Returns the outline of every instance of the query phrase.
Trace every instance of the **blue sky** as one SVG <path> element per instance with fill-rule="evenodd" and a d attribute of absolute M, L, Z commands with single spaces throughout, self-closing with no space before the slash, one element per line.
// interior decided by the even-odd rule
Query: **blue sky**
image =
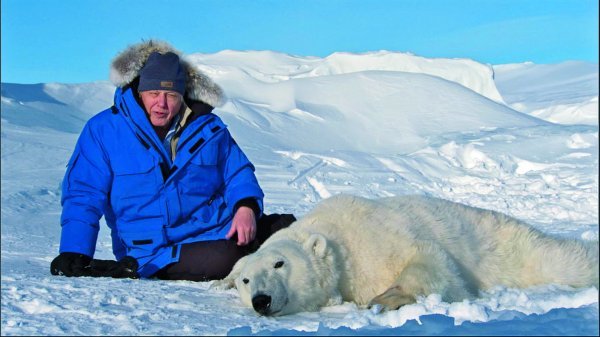
<path fill-rule="evenodd" d="M 151 38 L 165 39 L 184 53 L 213 53 L 224 49 L 245 50 L 270 50 L 305 56 L 326 56 L 336 51 L 361 52 L 384 50 L 407 52 L 427 57 L 451 57 L 470 58 L 483 63 L 498 64 L 531 61 L 537 63 L 557 63 L 568 60 L 598 61 L 598 0 L 307 0 L 172 0 L 168 1 L 150 0 L 2 0 L 1 35 L 1 82 L 22 83 L 57 82 L 76 83 L 107 80 L 109 65 L 114 56 L 130 44 Z"/>

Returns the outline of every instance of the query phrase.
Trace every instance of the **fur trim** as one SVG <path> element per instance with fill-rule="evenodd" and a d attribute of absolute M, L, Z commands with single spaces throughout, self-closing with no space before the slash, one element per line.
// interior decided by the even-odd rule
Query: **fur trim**
<path fill-rule="evenodd" d="M 182 57 L 181 53 L 165 42 L 156 40 L 148 40 L 128 47 L 114 58 L 111 64 L 110 71 L 110 79 L 113 84 L 120 87 L 126 86 L 139 76 L 139 72 L 152 52 L 166 53 L 170 51 L 180 56 L 180 61 L 187 73 L 186 94 L 187 98 L 201 101 L 214 107 L 221 106 L 225 100 L 223 90 L 206 75 L 192 65 Z"/>

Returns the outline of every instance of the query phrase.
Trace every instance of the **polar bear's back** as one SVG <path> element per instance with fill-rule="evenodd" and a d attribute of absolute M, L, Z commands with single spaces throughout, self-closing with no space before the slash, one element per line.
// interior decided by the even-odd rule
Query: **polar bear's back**
<path fill-rule="evenodd" d="M 420 242 L 434 242 L 447 252 L 474 286 L 483 289 L 496 285 L 525 287 L 537 284 L 554 283 L 582 286 L 598 284 L 598 249 L 592 249 L 577 241 L 550 237 L 515 219 L 501 213 L 425 196 L 400 196 L 373 200 L 347 195 L 337 195 L 322 202 L 297 224 L 307 230 L 321 233 L 345 247 L 358 273 L 371 273 L 370 268 L 381 268 L 381 264 L 388 266 L 394 265 L 401 271 L 405 259 L 409 259 Z M 382 276 L 391 279 L 398 276 L 390 272 Z"/>
<path fill-rule="evenodd" d="M 422 196 L 401 196 L 378 200 L 383 204 L 411 215 L 412 219 L 420 219 L 419 223 L 413 222 L 410 226 L 418 232 L 418 237 L 427 240 L 436 240 L 450 253 L 461 267 L 475 277 L 479 287 L 484 289 L 500 284 L 508 286 L 521 287 L 552 283 L 579 286 L 598 285 L 598 242 L 585 242 L 548 235 L 519 220 L 499 212 L 469 206 L 441 199 Z"/>

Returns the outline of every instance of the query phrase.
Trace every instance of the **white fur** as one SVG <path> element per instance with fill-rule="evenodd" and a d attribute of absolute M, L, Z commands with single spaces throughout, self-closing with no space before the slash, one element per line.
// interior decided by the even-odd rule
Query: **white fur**
<path fill-rule="evenodd" d="M 374 305 L 389 309 L 415 302 L 416 296 L 440 293 L 445 301 L 458 301 L 476 296 L 479 291 L 498 285 L 513 287 L 526 287 L 542 284 L 563 284 L 578 287 L 598 285 L 598 244 L 550 237 L 517 220 L 500 213 L 471 207 L 443 200 L 419 196 L 406 196 L 372 200 L 339 194 L 322 202 L 309 214 L 288 228 L 280 230 L 267 240 L 257 252 L 241 259 L 225 279 L 214 283 L 214 287 L 236 287 L 244 304 L 252 307 L 252 298 L 258 294 L 271 295 L 272 301 L 267 315 L 280 315 L 303 311 L 315 311 L 321 307 L 346 301 L 353 301 L 360 305 Z M 277 261 L 284 261 L 283 266 L 275 268 Z"/>
<path fill-rule="evenodd" d="M 187 73 L 186 92 L 186 96 L 194 100 L 199 100 L 213 107 L 221 106 L 225 100 L 225 96 L 221 88 L 206 75 L 197 69 L 184 59 L 180 52 L 175 49 L 166 42 L 155 40 L 150 40 L 129 46 L 115 57 L 111 63 L 110 74 L 110 79 L 113 84 L 120 87 L 130 84 L 139 74 L 139 72 L 144 65 L 150 54 L 154 52 L 158 52 L 163 54 L 167 52 L 172 52 L 180 56 L 180 61 Z"/>

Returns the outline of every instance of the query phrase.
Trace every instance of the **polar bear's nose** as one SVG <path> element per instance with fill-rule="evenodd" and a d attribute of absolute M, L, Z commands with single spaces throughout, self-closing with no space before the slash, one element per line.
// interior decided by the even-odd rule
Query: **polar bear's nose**
<path fill-rule="evenodd" d="M 252 303 L 254 310 L 261 314 L 262 315 L 268 315 L 269 311 L 270 311 L 271 301 L 271 296 L 266 295 L 262 294 L 261 294 L 254 296 L 252 299 Z"/>

